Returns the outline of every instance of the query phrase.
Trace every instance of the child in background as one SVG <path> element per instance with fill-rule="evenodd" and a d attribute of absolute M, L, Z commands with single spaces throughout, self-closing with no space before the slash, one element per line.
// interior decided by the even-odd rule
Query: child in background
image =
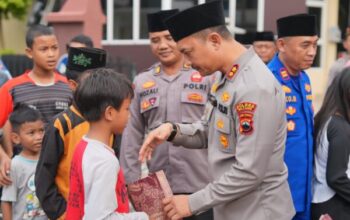
<path fill-rule="evenodd" d="M 82 139 L 75 149 L 72 161 L 70 175 L 70 187 L 66 217 L 67 220 L 87 219 L 148 219 L 147 215 L 141 212 L 129 213 L 129 205 L 127 191 L 122 170 L 116 157 L 110 145 L 110 137 L 114 134 L 121 134 L 127 123 L 129 116 L 129 108 L 130 102 L 133 96 L 133 90 L 130 81 L 124 76 L 110 69 L 100 68 L 99 69 L 89 70 L 90 74 L 78 87 L 74 95 L 74 99 L 78 108 L 86 120 L 91 124 L 88 132 Z"/>
<path fill-rule="evenodd" d="M 1 102 L 0 115 L 0 129 L 3 128 L 4 141 L 3 146 L 8 157 L 0 152 L 0 160 L 9 162 L 13 154 L 12 144 L 10 138 L 11 129 L 10 124 L 6 122 L 14 107 L 19 103 L 23 103 L 36 109 L 41 113 L 43 121 L 46 123 L 52 119 L 52 117 L 56 115 L 70 106 L 72 101 L 72 92 L 67 83 L 67 79 L 63 76 L 56 72 L 56 66 L 59 54 L 58 42 L 53 30 L 49 27 L 41 25 L 37 25 L 29 28 L 26 34 L 26 54 L 34 63 L 33 69 L 26 72 L 19 76 L 9 80 L 0 88 L 0 98 Z M 0 172 L 0 177 L 3 178 L 3 172 Z"/>
<path fill-rule="evenodd" d="M 21 145 L 23 149 L 20 154 L 16 156 L 12 159 L 11 166 L 10 176 L 12 180 L 12 184 L 3 188 L 2 201 L 1 208 L 2 206 L 3 218 L 5 220 L 20 220 L 25 219 L 46 220 L 47 218 L 40 206 L 38 198 L 36 197 L 34 179 L 35 170 L 38 161 L 44 133 L 44 123 L 41 114 L 37 111 L 23 104 L 21 104 L 16 106 L 9 119 L 12 127 L 11 138 L 14 144 Z"/>

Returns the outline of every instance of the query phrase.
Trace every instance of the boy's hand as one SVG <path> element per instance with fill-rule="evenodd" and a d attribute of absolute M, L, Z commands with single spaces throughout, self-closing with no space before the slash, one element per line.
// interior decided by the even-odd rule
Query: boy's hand
<path fill-rule="evenodd" d="M 189 205 L 188 196 L 186 195 L 179 195 L 171 197 L 170 197 L 163 199 L 164 211 L 171 220 L 179 220 L 185 217 L 188 217 L 192 215 Z"/>
<path fill-rule="evenodd" d="M 171 123 L 164 123 L 157 128 L 150 132 L 146 138 L 139 152 L 139 160 L 143 163 L 146 157 L 149 161 L 150 160 L 152 155 L 153 149 L 158 145 L 162 143 L 167 140 L 171 133 L 173 128 Z"/>
<path fill-rule="evenodd" d="M 12 184 L 10 177 L 11 159 L 6 155 L 8 154 L 1 154 L 0 161 L 0 185 L 2 186 L 6 186 Z"/>

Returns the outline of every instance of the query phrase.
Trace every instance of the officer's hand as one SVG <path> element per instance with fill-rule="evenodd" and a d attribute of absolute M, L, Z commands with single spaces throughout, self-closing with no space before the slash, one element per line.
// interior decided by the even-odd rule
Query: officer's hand
<path fill-rule="evenodd" d="M 2 154 L 0 160 L 0 185 L 2 186 L 6 186 L 12 184 L 12 182 L 10 178 L 10 174 L 11 160 L 8 156 L 7 154 Z"/>
<path fill-rule="evenodd" d="M 158 145 L 162 143 L 167 140 L 167 139 L 171 133 L 173 128 L 171 123 L 165 123 L 160 126 L 149 133 L 140 149 L 139 154 L 139 160 L 143 163 L 146 157 L 149 161 L 151 159 L 152 153 L 154 148 Z"/>
<path fill-rule="evenodd" d="M 171 220 L 178 220 L 192 215 L 191 210 L 190 212 L 188 197 L 187 195 L 178 195 L 176 196 L 175 196 L 163 199 L 164 211 Z"/>

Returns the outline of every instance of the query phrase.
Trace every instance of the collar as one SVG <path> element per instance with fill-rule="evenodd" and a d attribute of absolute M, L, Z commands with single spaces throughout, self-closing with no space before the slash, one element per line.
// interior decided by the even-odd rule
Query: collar
<path fill-rule="evenodd" d="M 276 53 L 274 58 L 273 58 L 269 64 L 269 67 L 273 67 L 269 69 L 271 69 L 275 70 L 278 74 L 282 81 L 287 82 L 289 82 L 291 79 L 290 73 L 287 70 L 282 62 L 279 58 L 278 55 L 280 53 Z M 303 70 L 299 72 L 299 77 L 301 77 L 304 72 Z"/>
<path fill-rule="evenodd" d="M 85 120 L 81 113 L 80 112 L 76 107 L 74 104 L 74 103 L 69 107 L 72 112 L 73 112 L 77 115 Z"/>
<path fill-rule="evenodd" d="M 256 54 L 253 48 L 254 47 L 249 47 L 247 51 L 246 51 L 234 62 L 230 71 L 225 74 L 225 78 L 230 81 L 231 81 L 236 77 L 234 77 L 239 71 L 240 70 L 244 68 L 244 67 L 249 61 L 253 56 L 256 56 Z"/>

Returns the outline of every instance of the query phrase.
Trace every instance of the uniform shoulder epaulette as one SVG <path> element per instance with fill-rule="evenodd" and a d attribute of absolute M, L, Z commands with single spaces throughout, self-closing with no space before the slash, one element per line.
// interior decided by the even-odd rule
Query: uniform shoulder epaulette
<path fill-rule="evenodd" d="M 186 63 L 186 61 L 183 65 L 183 69 L 185 70 L 189 70 L 193 68 L 192 67 L 190 63 Z"/>

